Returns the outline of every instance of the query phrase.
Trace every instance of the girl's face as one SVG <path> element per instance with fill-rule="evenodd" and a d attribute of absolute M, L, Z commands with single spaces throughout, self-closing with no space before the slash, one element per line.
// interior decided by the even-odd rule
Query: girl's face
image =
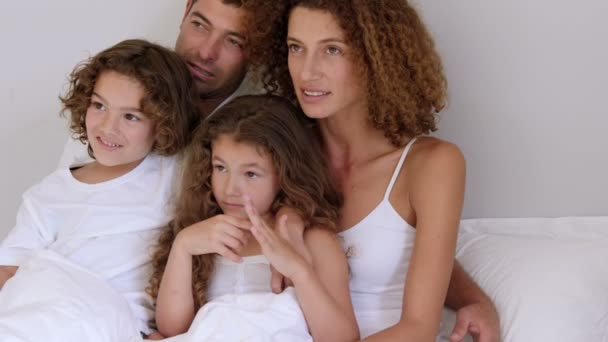
<path fill-rule="evenodd" d="M 99 76 L 95 84 L 89 107 L 87 111 L 85 120 L 88 139 L 96 159 L 99 164 L 110 167 L 137 165 L 152 149 L 155 137 L 153 130 L 153 125 L 149 118 L 141 112 L 140 106 L 145 90 L 139 82 L 129 77 L 113 71 L 104 71 Z"/>
<path fill-rule="evenodd" d="M 287 44 L 289 52 L 288 57 L 289 70 L 294 86 L 296 95 L 301 106 L 306 115 L 312 118 L 321 119 L 338 113 L 364 109 L 367 105 L 363 83 L 353 60 L 353 51 L 346 43 L 345 35 L 334 16 L 326 11 L 309 9 L 302 7 L 296 7 L 292 12 L 289 19 Z"/>
<path fill-rule="evenodd" d="M 222 134 L 212 142 L 212 166 L 211 183 L 213 193 L 224 214 L 240 218 L 248 219 L 244 208 L 243 195 L 250 195 L 254 206 L 262 217 L 266 216 L 280 189 L 278 175 L 270 155 L 261 149 L 251 144 L 236 142 L 231 135 Z"/>

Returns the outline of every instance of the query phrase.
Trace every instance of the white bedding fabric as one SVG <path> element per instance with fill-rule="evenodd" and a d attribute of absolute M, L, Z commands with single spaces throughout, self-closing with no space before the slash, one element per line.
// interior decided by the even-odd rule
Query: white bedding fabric
<path fill-rule="evenodd" d="M 55 252 L 48 250 L 43 250 L 35 253 L 22 264 L 15 275 L 4 286 L 0 292 L 0 341 L 7 342 L 27 341 L 64 342 L 76 342 L 91 341 L 95 342 L 142 341 L 137 328 L 138 322 L 131 310 L 128 302 L 104 280 Z"/>
<path fill-rule="evenodd" d="M 297 301 L 293 288 L 288 288 L 282 294 L 264 293 L 255 293 L 234 295 L 230 294 L 224 295 L 206 304 L 197 314 L 188 332 L 184 334 L 163 340 L 171 342 L 223 342 L 236 341 L 259 342 L 312 342 L 312 338 L 309 334 L 305 319 Z"/>
<path fill-rule="evenodd" d="M 463 266 L 494 301 L 500 314 L 503 342 L 582 342 L 608 342 L 608 217 L 565 217 L 555 218 L 475 219 L 462 221 L 457 252 L 457 257 Z"/>

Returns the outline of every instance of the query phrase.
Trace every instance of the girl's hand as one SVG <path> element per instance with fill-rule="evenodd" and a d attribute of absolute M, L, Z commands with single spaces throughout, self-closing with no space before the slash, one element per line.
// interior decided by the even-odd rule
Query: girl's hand
<path fill-rule="evenodd" d="M 199 222 L 187 227 L 179 232 L 174 244 L 183 251 L 192 256 L 213 253 L 219 254 L 235 262 L 241 262 L 240 251 L 246 246 L 250 235 L 249 231 L 251 224 L 249 221 L 225 215 L 218 215 L 203 221 Z"/>
<path fill-rule="evenodd" d="M 312 265 L 312 257 L 304 242 L 304 234 L 305 226 L 303 221 L 299 215 L 294 209 L 287 207 L 281 207 L 275 217 L 275 232 L 289 243 L 308 263 Z M 286 287 L 294 285 L 291 279 L 286 278 L 271 265 L 271 288 L 274 293 L 281 293 Z M 279 221 L 283 216 L 287 216 L 286 224 L 280 226 Z"/>
<path fill-rule="evenodd" d="M 280 237 L 277 233 L 270 228 L 259 215 L 253 206 L 250 197 L 244 196 L 245 210 L 252 224 L 251 231 L 253 235 L 259 243 L 263 253 L 275 269 L 286 277 L 292 279 L 301 272 L 305 272 L 309 266 L 305 259 L 284 239 Z M 287 216 L 283 215 L 279 220 L 278 226 L 285 230 Z"/>

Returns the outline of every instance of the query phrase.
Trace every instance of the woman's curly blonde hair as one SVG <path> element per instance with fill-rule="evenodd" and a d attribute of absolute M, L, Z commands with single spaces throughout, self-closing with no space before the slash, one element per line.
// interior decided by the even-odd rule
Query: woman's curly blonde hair
<path fill-rule="evenodd" d="M 66 117 L 69 113 L 70 129 L 74 138 L 79 140 L 85 145 L 88 141 L 85 118 L 97 80 L 103 72 L 113 71 L 136 80 L 144 89 L 144 96 L 141 102 L 141 110 L 154 124 L 155 140 L 152 151 L 162 155 L 172 155 L 183 149 L 189 142 L 192 131 L 201 119 L 194 101 L 192 77 L 186 65 L 176 53 L 162 46 L 144 40 L 132 39 L 123 41 L 102 51 L 76 67 L 70 75 L 69 88 L 65 96 L 59 98 L 63 105 L 61 115 Z M 88 145 L 89 155 L 94 158 L 93 151 Z"/>
<path fill-rule="evenodd" d="M 270 209 L 271 214 L 275 214 L 280 207 L 286 206 L 294 209 L 304 221 L 307 227 L 320 227 L 335 231 L 342 199 L 331 178 L 319 144 L 312 135 L 313 131 L 306 126 L 304 115 L 286 99 L 270 95 L 250 95 L 236 98 L 205 120 L 195 132 L 191 145 L 186 149 L 183 179 L 178 194 L 175 217 L 164 230 L 160 237 L 153 256 L 153 272 L 147 292 L 156 299 L 171 247 L 178 233 L 186 227 L 219 214 L 221 210 L 213 194 L 211 185 L 212 163 L 212 144 L 221 135 L 228 135 L 238 142 L 252 145 L 268 153 L 272 160 L 279 179 L 279 191 Z M 214 254 L 193 256 L 193 268 L 192 287 L 196 311 L 207 302 L 207 288 L 214 269 Z"/>
<path fill-rule="evenodd" d="M 447 83 L 440 58 L 435 49 L 433 40 L 414 8 L 405 0 L 286 0 L 283 4 L 283 16 L 268 23 L 273 27 L 274 31 L 266 37 L 263 47 L 254 52 L 253 60 L 266 60 L 266 67 L 269 74 L 265 79 L 266 88 L 279 92 L 293 101 L 297 101 L 288 68 L 287 29 L 289 16 L 295 7 L 325 11 L 332 14 L 344 31 L 347 43 L 352 47 L 355 56 L 353 62 L 359 67 L 365 87 L 367 97 L 370 125 L 384 132 L 385 136 L 396 146 L 402 146 L 409 137 L 436 131 L 436 115 L 446 104 Z"/>

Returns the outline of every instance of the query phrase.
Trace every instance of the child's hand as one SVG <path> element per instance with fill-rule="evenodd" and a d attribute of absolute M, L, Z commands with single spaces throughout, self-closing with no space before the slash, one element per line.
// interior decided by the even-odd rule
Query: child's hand
<path fill-rule="evenodd" d="M 284 239 L 279 236 L 276 232 L 269 228 L 253 206 L 250 198 L 245 196 L 245 210 L 252 224 L 251 231 L 253 235 L 259 243 L 263 253 L 276 270 L 288 278 L 292 278 L 300 272 L 305 271 L 308 265 L 305 259 Z M 287 216 L 282 216 L 279 220 L 278 226 L 285 230 Z"/>
<path fill-rule="evenodd" d="M 182 230 L 178 235 L 175 241 L 183 250 L 190 255 L 199 255 L 213 253 L 219 254 L 235 262 L 241 262 L 240 251 L 247 245 L 251 223 L 249 221 L 225 215 L 218 215 L 208 219 L 194 224 Z"/>
<path fill-rule="evenodd" d="M 293 208 L 287 207 L 282 207 L 276 215 L 275 224 L 275 232 L 284 239 L 310 264 L 312 264 L 312 257 L 304 242 L 304 232 L 305 226 L 303 220 Z M 270 266 L 272 275 L 271 280 L 271 288 L 274 293 L 279 293 L 283 291 L 285 287 L 294 285 L 291 279 L 286 278 L 278 271 L 274 267 Z M 279 221 L 283 216 L 287 216 L 286 224 L 280 226 Z"/>

